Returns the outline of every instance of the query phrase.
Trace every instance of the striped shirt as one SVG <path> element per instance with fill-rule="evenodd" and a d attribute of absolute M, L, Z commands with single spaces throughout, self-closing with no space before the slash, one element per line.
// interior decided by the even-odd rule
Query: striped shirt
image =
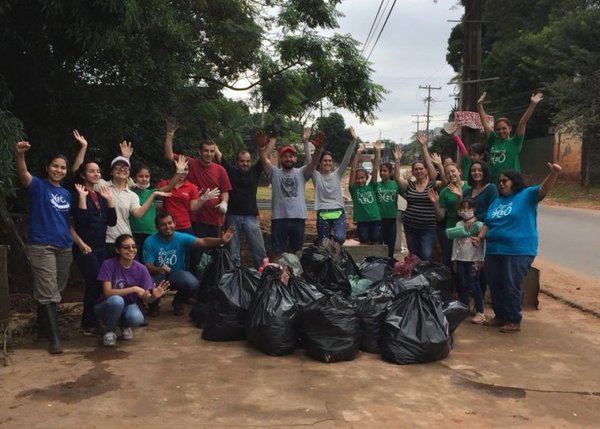
<path fill-rule="evenodd" d="M 410 181 L 405 193 L 405 198 L 407 201 L 407 208 L 404 214 L 403 222 L 410 227 L 418 229 L 427 229 L 436 228 L 437 223 L 435 209 L 433 204 L 429 198 L 427 190 L 435 187 L 435 181 L 429 181 L 424 191 L 420 193 L 416 188 L 416 182 Z"/>

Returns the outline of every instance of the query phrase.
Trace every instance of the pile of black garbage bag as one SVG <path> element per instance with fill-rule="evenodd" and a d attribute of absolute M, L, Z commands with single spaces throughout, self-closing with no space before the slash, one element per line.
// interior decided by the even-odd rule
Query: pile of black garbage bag
<path fill-rule="evenodd" d="M 444 265 L 427 262 L 417 264 L 410 276 L 402 277 L 393 274 L 394 259 L 369 257 L 357 265 L 342 247 L 332 249 L 325 246 L 310 246 L 304 250 L 297 264 L 289 264 L 302 267 L 302 275 L 295 274 L 292 268 L 275 264 L 267 265 L 261 272 L 243 267 L 234 267 L 225 247 L 211 251 L 211 261 L 204 271 L 194 313 L 197 325 L 203 329 L 201 338 L 212 341 L 227 341 L 247 339 L 252 346 L 269 355 L 279 356 L 293 353 L 297 347 L 304 347 L 308 355 L 323 362 L 352 361 L 360 351 L 380 354 L 385 360 L 399 364 L 431 362 L 446 358 L 452 346 L 452 334 L 469 313 L 468 307 L 452 298 L 452 274 Z M 366 289 L 350 287 L 356 279 L 367 285 Z"/>

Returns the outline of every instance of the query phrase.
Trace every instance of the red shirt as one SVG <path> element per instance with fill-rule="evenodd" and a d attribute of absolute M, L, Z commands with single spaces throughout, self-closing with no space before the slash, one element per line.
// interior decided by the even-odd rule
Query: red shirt
<path fill-rule="evenodd" d="M 202 194 L 207 189 L 219 188 L 222 194 L 231 190 L 230 181 L 225 169 L 220 165 L 214 162 L 207 166 L 202 165 L 198 159 L 192 158 L 187 158 L 189 170 L 188 180 L 197 186 Z M 218 197 L 205 202 L 199 211 L 192 213 L 191 220 L 210 225 L 222 226 L 224 223 L 224 215 L 219 212 L 215 207 L 222 200 Z"/>
<path fill-rule="evenodd" d="M 185 180 L 180 187 L 175 187 L 171 192 L 171 197 L 163 198 L 163 209 L 172 216 L 176 224 L 175 229 L 179 230 L 191 228 L 191 222 L 190 201 L 199 199 L 199 191 L 195 184 Z M 163 180 L 158 183 L 158 189 L 168 184 L 170 180 Z"/>

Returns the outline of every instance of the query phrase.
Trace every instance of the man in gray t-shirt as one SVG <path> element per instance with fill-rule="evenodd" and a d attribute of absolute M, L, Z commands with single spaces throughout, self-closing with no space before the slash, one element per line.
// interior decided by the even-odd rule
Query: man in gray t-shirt
<path fill-rule="evenodd" d="M 272 216 L 271 225 L 272 247 L 272 257 L 277 258 L 285 251 L 288 241 L 290 250 L 295 252 L 301 249 L 304 241 L 304 229 L 307 213 L 304 190 L 306 182 L 310 178 L 321 155 L 322 148 L 317 149 L 312 161 L 307 165 L 300 168 L 293 167 L 297 161 L 297 154 L 295 148 L 289 144 L 282 146 L 279 150 L 279 156 L 281 168 L 272 165 L 269 157 L 275 144 L 270 142 L 265 148 L 259 150 L 260 159 L 264 170 L 272 186 Z M 311 130 L 305 129 L 305 134 Z"/>

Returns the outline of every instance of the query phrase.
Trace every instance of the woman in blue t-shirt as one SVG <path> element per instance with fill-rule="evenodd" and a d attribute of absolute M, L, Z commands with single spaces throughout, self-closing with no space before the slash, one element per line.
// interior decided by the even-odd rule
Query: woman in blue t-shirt
<path fill-rule="evenodd" d="M 482 239 L 486 239 L 485 269 L 492 298 L 492 306 L 496 317 L 484 323 L 488 326 L 501 327 L 500 332 L 510 333 L 520 331 L 522 291 L 521 284 L 537 254 L 538 240 L 536 221 L 538 204 L 554 185 L 561 170 L 560 165 L 548 163 L 550 172 L 541 185 L 526 187 L 522 175 L 514 170 L 501 172 L 498 184 L 499 197 L 491 203 L 484 221 L 485 225 L 474 239 L 473 245 L 479 245 Z"/>
<path fill-rule="evenodd" d="M 52 156 L 46 166 L 46 180 L 32 176 L 27 169 L 25 154 L 32 147 L 26 140 L 16 143 L 16 169 L 18 178 L 22 186 L 26 188 L 29 212 L 28 233 L 28 250 L 33 276 L 33 295 L 38 303 L 38 324 L 39 336 L 49 338 L 49 353 L 54 354 L 62 353 L 58 329 L 57 312 L 57 304 L 61 299 L 61 292 L 67 285 L 72 258 L 72 240 L 69 224 L 71 201 L 71 194 L 60 185 L 67 172 L 67 158 L 62 155 Z"/>

